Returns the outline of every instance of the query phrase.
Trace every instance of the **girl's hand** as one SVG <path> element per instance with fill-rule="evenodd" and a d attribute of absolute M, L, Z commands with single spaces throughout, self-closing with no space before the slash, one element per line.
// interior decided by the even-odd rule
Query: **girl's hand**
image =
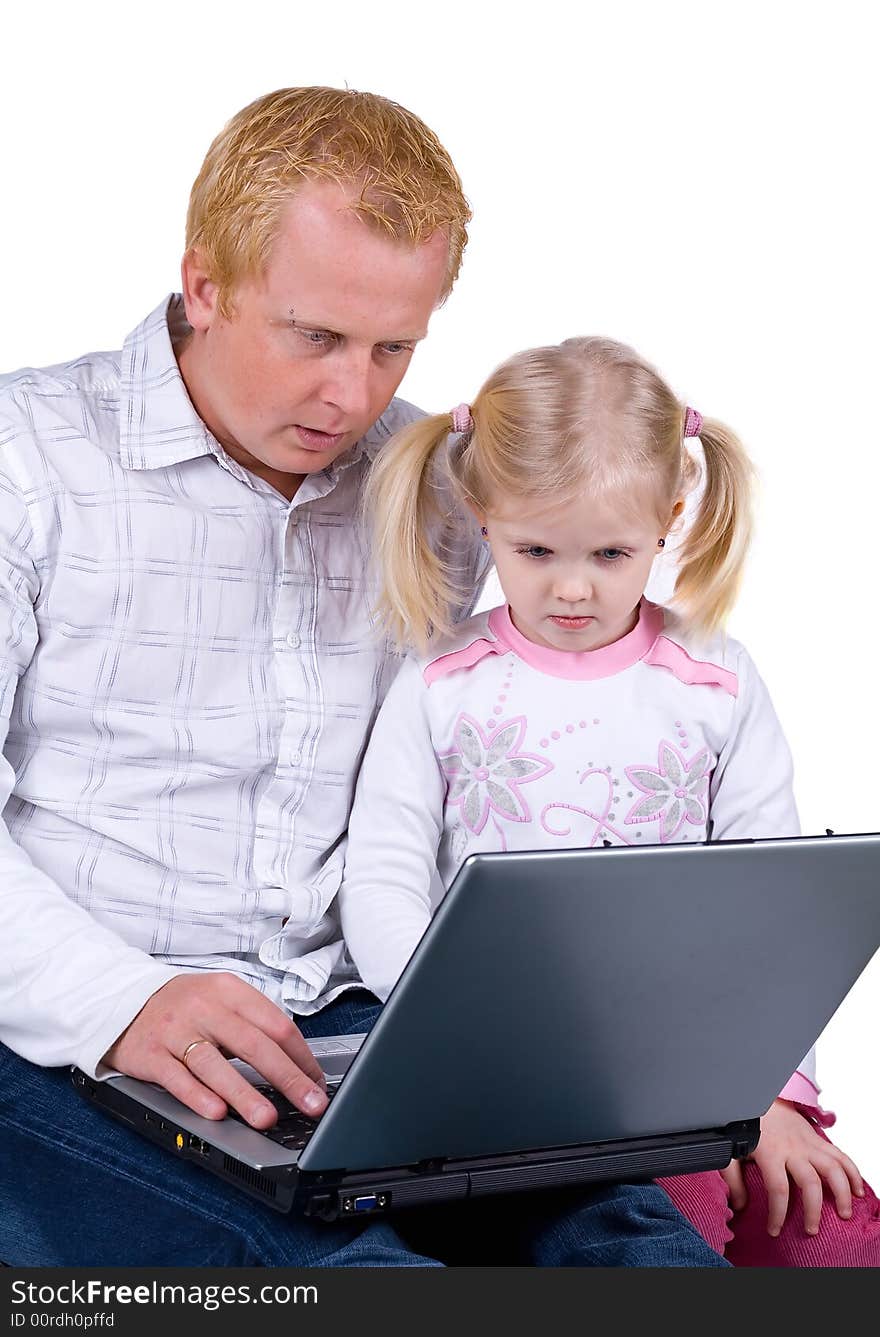
<path fill-rule="evenodd" d="M 833 1196 L 839 1218 L 850 1219 L 852 1212 L 852 1194 L 861 1197 L 864 1193 L 861 1176 L 853 1161 L 818 1133 L 806 1117 L 789 1101 L 777 1099 L 761 1121 L 761 1135 L 757 1148 L 749 1158 L 760 1170 L 769 1200 L 767 1231 L 772 1236 L 778 1236 L 788 1212 L 791 1181 L 800 1188 L 802 1194 L 805 1234 L 818 1234 L 825 1185 Z M 727 1185 L 730 1205 L 735 1212 L 744 1208 L 748 1200 L 741 1163 L 734 1161 L 720 1172 Z"/>

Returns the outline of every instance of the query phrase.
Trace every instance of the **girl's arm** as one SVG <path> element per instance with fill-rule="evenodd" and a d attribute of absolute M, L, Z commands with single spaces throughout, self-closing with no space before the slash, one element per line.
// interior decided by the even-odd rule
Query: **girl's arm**
<path fill-rule="evenodd" d="M 710 787 L 710 807 L 713 839 L 782 837 L 798 835 L 800 829 L 792 786 L 792 764 L 790 752 L 767 690 L 748 654 L 740 649 L 736 670 L 739 686 L 732 730 L 719 758 Z M 789 1206 L 789 1183 L 794 1182 L 803 1194 L 805 1230 L 810 1234 L 818 1232 L 824 1184 L 832 1194 L 840 1217 L 851 1216 L 853 1194 L 863 1193 L 861 1178 L 853 1162 L 818 1133 L 815 1126 L 833 1123 L 833 1116 L 820 1109 L 815 1081 L 815 1057 L 811 1049 L 761 1122 L 761 1139 L 753 1158 L 761 1171 L 769 1199 L 768 1232 L 778 1236 Z M 741 1167 L 735 1161 L 723 1172 L 734 1211 L 742 1209 L 748 1201 Z"/>
<path fill-rule="evenodd" d="M 714 771 L 710 789 L 710 809 L 713 839 L 793 837 L 801 832 L 793 791 L 793 768 L 790 750 L 766 687 L 748 653 L 740 647 L 736 664 L 738 691 L 731 729 Z M 815 1078 L 815 1054 L 810 1050 L 780 1095 L 809 1109 L 809 1116 L 830 1124 L 834 1119 L 820 1109 Z"/>
<path fill-rule="evenodd" d="M 793 769 L 790 751 L 766 687 L 747 652 L 740 648 L 735 668 L 738 690 L 731 727 L 715 768 L 710 787 L 710 808 L 713 840 L 796 836 L 801 832 L 793 791 Z"/>
<path fill-rule="evenodd" d="M 435 865 L 443 826 L 445 785 L 433 747 L 426 707 L 426 688 L 417 662 L 407 659 L 398 674 L 379 713 L 360 772 L 350 824 L 345 869 L 339 895 L 342 928 L 346 943 L 364 984 L 384 1002 L 429 923 L 444 891 Z"/>
<path fill-rule="evenodd" d="M 764 838 L 795 836 L 801 832 L 793 791 L 793 768 L 790 750 L 766 687 L 748 653 L 740 647 L 735 670 L 739 686 L 732 727 L 713 774 L 710 790 L 710 809 L 713 839 Z M 827 1124 L 834 1119 L 819 1108 L 815 1076 L 815 1054 L 810 1050 L 780 1095 L 809 1109 L 809 1116 Z"/>

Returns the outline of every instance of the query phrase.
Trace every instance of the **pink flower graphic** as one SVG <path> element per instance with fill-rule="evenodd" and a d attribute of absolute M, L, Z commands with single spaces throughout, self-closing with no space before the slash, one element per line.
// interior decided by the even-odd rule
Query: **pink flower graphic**
<path fill-rule="evenodd" d="M 476 720 L 462 713 L 457 722 L 453 736 L 454 750 L 437 757 L 448 783 L 447 803 L 460 805 L 463 823 L 476 835 L 484 829 L 490 810 L 511 821 L 522 822 L 531 820 L 531 813 L 519 789 L 521 784 L 538 779 L 553 769 L 553 764 L 540 757 L 518 750 L 526 729 L 526 718 L 522 716 L 500 723 L 497 731 L 487 737 Z"/>
<path fill-rule="evenodd" d="M 708 776 L 716 762 L 706 747 L 689 760 L 671 743 L 661 740 L 658 751 L 658 768 L 635 766 L 625 768 L 626 775 L 647 797 L 638 799 L 624 819 L 627 824 L 659 820 L 661 843 L 673 840 L 685 821 L 698 826 L 706 822 L 708 808 L 703 801 L 709 786 Z"/>

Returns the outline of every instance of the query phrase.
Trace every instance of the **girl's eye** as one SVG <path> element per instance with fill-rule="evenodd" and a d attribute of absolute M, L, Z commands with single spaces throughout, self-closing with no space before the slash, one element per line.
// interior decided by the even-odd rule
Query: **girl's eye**
<path fill-rule="evenodd" d="M 621 550 L 616 548 L 605 548 L 600 550 L 597 554 L 602 561 L 610 563 L 616 562 L 628 555 Z"/>
<path fill-rule="evenodd" d="M 550 550 L 545 547 L 538 545 L 530 545 L 532 546 L 518 548 L 517 552 L 534 559 L 540 559 L 550 554 Z"/>

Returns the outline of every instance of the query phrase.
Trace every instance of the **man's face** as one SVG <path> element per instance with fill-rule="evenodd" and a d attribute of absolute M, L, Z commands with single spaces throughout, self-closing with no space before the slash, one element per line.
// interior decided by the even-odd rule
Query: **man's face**
<path fill-rule="evenodd" d="M 301 476 L 323 469 L 356 442 L 388 406 L 407 368 L 416 345 L 427 333 L 429 319 L 440 299 L 448 262 L 448 238 L 440 231 L 415 248 L 375 232 L 350 209 L 348 195 L 335 184 L 308 183 L 288 202 L 266 269 L 259 277 L 241 282 L 233 292 L 231 319 L 220 314 L 217 287 L 204 272 L 197 254 L 184 259 L 184 287 L 187 315 L 195 333 L 180 355 L 180 368 L 197 411 L 228 454 L 256 474 L 278 484 L 277 474 Z"/>

